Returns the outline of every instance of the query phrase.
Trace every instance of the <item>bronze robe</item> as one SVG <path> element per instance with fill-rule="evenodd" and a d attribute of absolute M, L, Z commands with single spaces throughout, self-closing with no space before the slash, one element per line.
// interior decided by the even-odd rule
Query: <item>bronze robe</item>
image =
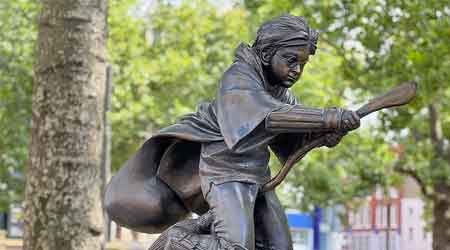
<path fill-rule="evenodd" d="M 295 99 L 287 89 L 279 86 L 271 86 L 264 75 L 262 66 L 258 57 L 248 45 L 242 44 L 237 48 L 234 62 L 224 74 L 221 80 L 216 99 L 210 103 L 201 103 L 196 112 L 182 117 L 177 123 L 163 129 L 146 141 L 134 156 L 126 162 L 112 179 L 108 185 L 105 196 L 105 206 L 111 218 L 119 224 L 142 232 L 157 233 L 187 216 L 190 212 L 203 213 L 208 210 L 208 206 L 203 197 L 200 184 L 199 171 L 199 164 L 201 145 L 216 142 L 223 142 L 231 152 L 251 151 L 255 147 L 261 147 L 259 143 L 254 143 L 254 135 L 259 128 L 264 129 L 264 119 L 271 112 L 296 103 Z M 268 144 L 283 164 L 289 155 L 308 141 L 309 134 L 278 134 L 269 140 L 262 140 Z M 250 158 L 245 160 L 250 161 L 255 160 Z"/>

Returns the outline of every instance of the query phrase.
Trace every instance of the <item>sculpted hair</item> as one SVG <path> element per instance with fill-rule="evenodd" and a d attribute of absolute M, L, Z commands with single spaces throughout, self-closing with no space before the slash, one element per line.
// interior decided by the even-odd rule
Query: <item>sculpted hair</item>
<path fill-rule="evenodd" d="M 297 46 L 306 46 L 308 49 L 310 54 L 313 55 L 317 47 L 318 32 L 316 30 L 310 29 L 306 21 L 303 17 L 295 16 L 288 14 L 286 14 L 275 18 L 262 24 L 258 30 L 255 40 L 252 47 L 256 52 L 265 64 L 267 64 L 278 49 L 282 47 Z"/>

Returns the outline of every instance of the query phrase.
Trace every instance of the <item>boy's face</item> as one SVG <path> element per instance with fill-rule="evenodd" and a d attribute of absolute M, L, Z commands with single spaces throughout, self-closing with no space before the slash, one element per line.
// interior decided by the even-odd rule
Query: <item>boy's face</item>
<path fill-rule="evenodd" d="M 306 47 L 302 46 L 294 46 L 290 47 L 284 47 L 277 50 L 275 54 L 272 58 L 270 62 L 270 68 L 272 77 L 275 81 L 275 83 L 287 88 L 289 88 L 293 86 L 295 82 L 299 79 L 303 71 L 305 65 L 308 61 L 309 57 L 309 53 Z"/>

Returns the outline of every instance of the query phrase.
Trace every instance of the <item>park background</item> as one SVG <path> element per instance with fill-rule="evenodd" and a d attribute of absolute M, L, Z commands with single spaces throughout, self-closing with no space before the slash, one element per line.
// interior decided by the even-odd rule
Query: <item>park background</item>
<path fill-rule="evenodd" d="M 450 249 L 450 15 L 450 5 L 447 1 L 353 0 L 337 1 L 253 0 L 232 1 L 182 0 L 155 0 L 43 1 L 12 0 L 0 2 L 0 211 L 6 212 L 18 204 L 25 204 L 25 249 L 99 249 L 106 240 L 102 222 L 98 222 L 99 228 L 84 227 L 78 216 L 90 217 L 91 210 L 101 211 L 101 191 L 108 176 L 120 167 L 152 133 L 176 120 L 180 115 L 194 111 L 197 103 L 213 99 L 220 75 L 232 62 L 234 50 L 240 42 L 251 43 L 257 28 L 263 21 L 284 13 L 304 16 L 312 27 L 321 30 L 317 53 L 311 57 L 302 78 L 292 89 L 302 104 L 315 107 L 346 107 L 355 109 L 371 97 L 403 82 L 414 81 L 418 83 L 418 96 L 410 105 L 376 114 L 364 119 L 362 128 L 347 135 L 338 146 L 332 149 L 323 148 L 310 153 L 289 175 L 286 183 L 277 191 L 285 207 L 308 213 L 319 207 L 345 206 L 347 211 L 357 211 L 365 199 L 378 191 L 387 194 L 393 188 L 405 186 L 405 181 L 412 178 L 419 189 L 418 196 L 425 204 L 423 216 L 427 231 L 431 233 L 434 250 Z M 74 58 L 69 49 L 57 57 L 49 44 L 61 40 L 64 46 L 72 42 L 65 29 L 50 33 L 52 26 L 58 24 L 58 16 L 45 23 L 46 18 L 65 9 L 76 8 L 80 16 L 64 23 L 73 32 L 83 32 L 83 26 L 92 22 L 105 39 L 96 40 L 99 61 L 89 74 L 102 74 L 90 83 L 103 106 L 95 110 L 101 113 L 96 125 L 76 126 L 80 135 L 97 125 L 95 141 L 71 139 L 78 133 L 58 133 L 59 141 L 41 140 L 43 135 L 51 139 L 58 127 L 70 127 L 77 113 L 92 96 L 83 95 L 75 103 L 51 102 L 73 96 L 61 94 L 66 90 L 77 91 L 84 81 L 64 81 L 43 77 L 60 69 L 50 61 L 62 59 L 69 64 Z M 64 164 L 64 157 L 37 163 L 33 160 L 46 150 L 56 148 L 63 156 L 66 141 L 100 145 L 93 164 L 71 159 L 70 165 Z M 31 126 L 53 113 L 60 122 L 37 128 Z M 72 73 L 82 76 L 86 67 L 81 60 Z M 44 101 L 41 90 L 46 88 L 55 90 Z M 279 165 L 274 159 L 270 166 L 277 172 Z M 77 156 L 86 158 L 81 145 Z M 349 224 L 347 216 L 342 216 L 343 225 Z M 46 48 L 55 54 L 41 52 Z"/>

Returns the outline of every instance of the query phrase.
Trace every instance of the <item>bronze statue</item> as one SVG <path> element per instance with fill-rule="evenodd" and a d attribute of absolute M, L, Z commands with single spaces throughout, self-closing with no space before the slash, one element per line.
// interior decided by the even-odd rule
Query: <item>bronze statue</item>
<path fill-rule="evenodd" d="M 259 29 L 252 45 L 240 44 L 236 50 L 234 62 L 223 74 L 215 101 L 200 104 L 196 113 L 186 115 L 175 124 L 165 128 L 146 141 L 135 155 L 125 163 L 109 184 L 105 196 L 105 206 L 111 218 L 119 224 L 142 232 L 159 233 L 170 227 L 150 249 L 158 250 L 206 248 L 217 249 L 240 248 L 249 250 L 262 249 L 292 250 L 292 243 L 286 217 L 273 188 L 282 180 L 294 163 L 315 147 L 325 146 L 334 147 L 346 133 L 360 127 L 360 117 L 380 108 L 402 104 L 396 99 L 388 105 L 378 102 L 356 112 L 339 108 L 314 108 L 301 105 L 288 89 L 299 79 L 310 55 L 315 55 L 318 32 L 310 28 L 302 17 L 283 15 L 264 23 Z M 285 167 L 272 181 L 268 165 L 270 148 Z M 192 212 L 202 215 L 200 219 L 180 221 Z M 179 244 L 185 239 L 187 244 Z"/>

